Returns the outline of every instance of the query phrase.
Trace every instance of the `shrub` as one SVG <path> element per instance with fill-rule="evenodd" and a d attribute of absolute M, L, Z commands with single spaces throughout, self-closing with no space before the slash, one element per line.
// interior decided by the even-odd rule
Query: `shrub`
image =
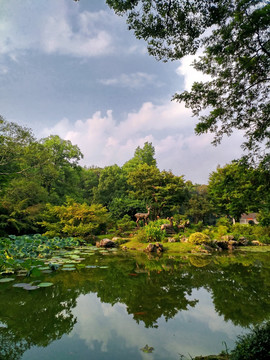
<path fill-rule="evenodd" d="M 223 225 L 220 225 L 216 227 L 214 231 L 214 237 L 217 238 L 221 238 L 223 236 L 228 234 L 229 228 L 227 226 Z"/>
<path fill-rule="evenodd" d="M 39 224 L 46 229 L 45 235 L 51 237 L 58 236 L 65 237 L 70 236 L 87 238 L 105 231 L 107 222 L 109 217 L 106 208 L 98 204 L 87 205 L 86 203 L 80 204 L 75 202 L 70 198 L 64 205 L 58 206 L 54 206 L 48 203 L 46 210 L 43 214 L 44 220 Z"/>
<path fill-rule="evenodd" d="M 199 244 L 206 243 L 210 241 L 209 237 L 207 235 L 200 232 L 196 232 L 192 234 L 191 234 L 189 238 L 189 242 L 193 244 Z"/>
<path fill-rule="evenodd" d="M 161 230 L 161 226 L 159 222 L 160 221 L 154 221 L 152 222 L 151 222 L 143 228 L 139 230 L 136 237 L 138 241 L 143 242 L 148 242 L 161 241 L 165 240 L 166 236 L 166 234 L 165 232 Z"/>
<path fill-rule="evenodd" d="M 117 234 L 115 235 L 121 235 L 125 233 L 133 231 L 136 226 L 136 223 L 133 221 L 131 219 L 128 215 L 126 215 L 120 220 L 118 220 L 116 226 L 117 228 L 115 233 Z"/>
<path fill-rule="evenodd" d="M 238 340 L 234 349 L 231 353 L 230 360 L 263 360 L 270 359 L 270 320 L 268 322 L 256 327 L 248 334 L 238 337 Z"/>
<path fill-rule="evenodd" d="M 222 217 L 218 219 L 216 223 L 217 226 L 221 226 L 219 225 L 225 226 L 229 228 L 230 228 L 230 227 L 232 223 L 230 219 L 226 217 Z"/>

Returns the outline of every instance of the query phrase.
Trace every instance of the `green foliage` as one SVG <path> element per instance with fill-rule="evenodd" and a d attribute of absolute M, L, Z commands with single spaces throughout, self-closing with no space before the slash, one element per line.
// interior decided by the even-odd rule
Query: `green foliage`
<path fill-rule="evenodd" d="M 129 160 L 123 165 L 122 169 L 123 169 L 125 173 L 128 173 L 135 170 L 139 165 L 146 164 L 149 166 L 153 166 L 156 167 L 156 160 L 154 157 L 155 153 L 155 149 L 152 144 L 152 143 L 145 142 L 143 148 L 137 147 L 134 154 L 133 158 Z"/>
<path fill-rule="evenodd" d="M 117 221 L 116 225 L 116 229 L 115 234 L 118 235 L 124 235 L 125 233 L 129 233 L 135 229 L 136 225 L 137 224 L 133 221 L 131 219 L 128 215 L 123 215 L 125 216 L 121 219 Z"/>
<path fill-rule="evenodd" d="M 249 333 L 238 337 L 234 350 L 231 352 L 230 357 L 231 360 L 265 360 L 270 358 L 270 323 L 269 321 L 259 326 L 254 327 L 252 331 Z"/>
<path fill-rule="evenodd" d="M 234 161 L 230 164 L 226 165 L 222 168 L 217 168 L 217 170 L 210 175 L 208 188 L 211 201 L 218 213 L 223 216 L 226 215 L 236 219 L 237 222 L 240 218 L 241 214 L 251 211 L 257 211 L 259 203 L 256 194 L 256 190 L 258 185 L 256 173 L 254 169 L 248 167 L 242 163 Z"/>
<path fill-rule="evenodd" d="M 209 237 L 205 234 L 200 232 L 196 232 L 192 234 L 189 237 L 188 241 L 193 244 L 194 244 L 198 245 L 196 244 L 208 243 L 210 241 Z"/>
<path fill-rule="evenodd" d="M 236 239 L 239 239 L 239 237 L 243 236 L 249 240 L 256 240 L 260 241 L 264 243 L 270 243 L 270 227 L 264 227 L 259 225 L 241 224 L 237 223 L 233 225 L 232 225 L 231 229 L 232 233 Z"/>
<path fill-rule="evenodd" d="M 206 185 L 197 185 L 192 188 L 191 192 L 191 196 L 187 204 L 185 213 L 188 217 L 192 219 L 195 224 L 196 224 L 200 221 L 201 221 L 205 224 L 209 223 L 211 217 L 213 218 L 212 214 L 214 210 L 209 197 L 208 190 Z"/>
<path fill-rule="evenodd" d="M 98 186 L 93 190 L 93 202 L 101 204 L 104 206 L 108 206 L 112 202 L 114 198 L 120 198 L 126 194 L 127 185 L 126 182 L 126 178 L 125 174 L 121 168 L 117 164 L 112 166 L 108 166 L 101 170 L 99 178 Z"/>
<path fill-rule="evenodd" d="M 224 135 L 231 135 L 234 129 L 244 130 L 246 140 L 242 146 L 251 151 L 254 159 L 256 154 L 263 157 L 260 150 L 270 147 L 269 136 L 269 105 L 270 29 L 269 25 L 270 13 L 270 5 L 268 1 L 256 0 L 197 1 L 181 0 L 168 1 L 164 0 L 138 0 L 134 1 L 112 0 L 106 0 L 107 4 L 119 15 L 125 14 L 129 29 L 134 31 L 135 37 L 146 40 L 149 53 L 158 59 L 169 60 L 178 60 L 187 55 L 194 55 L 199 49 L 203 49 L 203 55 L 193 63 L 195 69 L 210 77 L 206 82 L 195 82 L 190 90 L 174 96 L 175 100 L 185 102 L 186 106 L 191 108 L 195 116 L 201 116 L 195 130 L 199 134 L 210 132 L 215 134 L 214 143 L 219 143 Z"/>
<path fill-rule="evenodd" d="M 228 227 L 228 229 L 230 229 L 232 224 L 232 221 L 227 217 L 221 217 L 217 220 L 216 224 L 217 226 L 221 226 L 220 225 Z"/>
<path fill-rule="evenodd" d="M 107 209 L 98 204 L 87 205 L 86 203 L 82 204 L 77 203 L 70 199 L 62 206 L 54 206 L 50 204 L 47 205 L 47 209 L 44 215 L 45 220 L 40 223 L 46 229 L 45 236 L 70 236 L 87 238 L 98 234 L 103 230 L 104 232 L 108 218 Z"/>
<path fill-rule="evenodd" d="M 39 265 L 44 263 L 37 260 L 51 256 L 53 251 L 59 249 L 69 248 L 79 245 L 79 241 L 71 237 L 63 239 L 56 237 L 50 239 L 40 234 L 36 234 L 32 236 L 27 235 L 19 236 L 10 235 L 9 237 L 5 238 L 1 238 L 0 245 L 0 268 L 2 271 L 9 268 L 16 269 L 24 268 L 30 271 L 32 267 Z"/>
<path fill-rule="evenodd" d="M 144 227 L 144 228 L 139 229 L 137 235 L 136 234 L 136 239 L 141 242 L 156 242 L 163 241 L 166 239 L 166 235 L 164 231 L 161 230 L 160 221 L 152 221 Z"/>
<path fill-rule="evenodd" d="M 146 207 L 146 203 L 140 200 L 133 199 L 127 196 L 124 197 L 118 198 L 114 198 L 111 202 L 108 207 L 112 218 L 117 219 L 121 219 L 123 216 L 128 215 L 132 218 L 134 218 L 134 215 L 139 212 L 144 212 Z"/>

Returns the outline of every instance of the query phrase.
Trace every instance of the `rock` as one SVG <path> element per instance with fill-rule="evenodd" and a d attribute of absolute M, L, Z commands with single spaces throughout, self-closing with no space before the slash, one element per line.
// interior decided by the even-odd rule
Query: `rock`
<path fill-rule="evenodd" d="M 262 244 L 258 241 L 254 241 L 256 240 L 252 241 L 251 240 L 251 244 L 255 246 L 261 246 Z"/>
<path fill-rule="evenodd" d="M 102 239 L 102 240 L 96 243 L 96 245 L 97 247 L 112 248 L 117 246 L 117 244 L 113 241 L 109 239 Z"/>
<path fill-rule="evenodd" d="M 228 250 L 228 241 L 220 240 L 219 242 L 218 239 L 215 243 L 217 246 L 223 250 Z"/>
<path fill-rule="evenodd" d="M 179 242 L 180 241 L 174 238 L 168 238 L 168 242 L 171 243 Z"/>
<path fill-rule="evenodd" d="M 145 250 L 147 252 L 163 252 L 164 250 L 163 245 L 159 243 L 153 244 L 154 243 L 150 243 Z"/>
<path fill-rule="evenodd" d="M 113 236 L 112 241 L 116 242 L 120 240 L 121 242 L 122 238 L 118 237 L 114 237 Z"/>
<path fill-rule="evenodd" d="M 213 248 L 211 246 L 204 244 L 202 244 L 201 247 L 200 251 L 206 253 L 211 253 L 213 252 Z"/>

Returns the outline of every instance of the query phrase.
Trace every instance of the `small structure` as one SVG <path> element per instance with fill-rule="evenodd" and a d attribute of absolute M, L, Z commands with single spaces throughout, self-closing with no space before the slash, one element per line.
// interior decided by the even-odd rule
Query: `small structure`
<path fill-rule="evenodd" d="M 247 214 L 242 214 L 239 222 L 241 223 L 239 224 L 248 224 L 252 223 L 257 224 L 259 223 L 257 219 L 258 214 L 256 213 L 251 213 Z"/>

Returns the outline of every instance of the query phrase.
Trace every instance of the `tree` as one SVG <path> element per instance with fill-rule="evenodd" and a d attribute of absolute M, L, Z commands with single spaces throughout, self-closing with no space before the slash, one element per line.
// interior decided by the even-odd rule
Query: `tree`
<path fill-rule="evenodd" d="M 210 218 L 213 213 L 213 206 L 210 202 L 209 196 L 208 193 L 208 187 L 205 185 L 195 185 L 194 187 L 187 205 L 187 209 L 185 213 L 188 217 L 192 218 L 192 219 L 196 224 L 200 221 L 201 221 L 205 224 L 209 223 Z"/>
<path fill-rule="evenodd" d="M 134 156 L 123 165 L 123 170 L 127 173 L 128 173 L 136 169 L 139 165 L 144 164 L 146 164 L 150 166 L 155 166 L 156 168 L 156 160 L 154 157 L 155 153 L 155 149 L 152 144 L 152 143 L 145 142 L 143 148 L 140 148 L 140 146 L 137 147 L 134 153 Z"/>
<path fill-rule="evenodd" d="M 29 164 L 25 164 L 25 157 L 28 156 L 28 157 L 36 151 L 30 151 L 35 147 L 36 141 L 30 129 L 23 127 L 15 123 L 6 121 L 0 115 L 0 179 L 1 191 L 9 181 L 13 178 L 30 170 L 33 167 Z"/>
<path fill-rule="evenodd" d="M 217 211 L 219 215 L 226 215 L 231 217 L 238 221 L 239 221 L 241 214 L 251 211 L 258 211 L 260 205 L 258 200 L 257 191 L 259 185 L 255 170 L 240 162 L 235 161 L 230 164 L 226 165 L 222 168 L 218 167 L 216 171 L 210 174 L 208 188 L 210 199 L 214 207 Z"/>
<path fill-rule="evenodd" d="M 74 202 L 74 199 L 69 198 L 64 205 L 58 206 L 54 206 L 50 204 L 47 204 L 47 209 L 44 215 L 45 220 L 41 221 L 41 225 L 47 230 L 45 235 L 52 236 L 71 236 L 87 238 L 100 233 L 101 230 L 105 229 L 108 218 L 107 209 L 98 204 L 87 205 L 86 203 L 81 204 Z"/>
<path fill-rule="evenodd" d="M 63 203 L 66 195 L 71 196 L 74 198 L 82 200 L 79 187 L 81 167 L 78 164 L 79 160 L 83 158 L 83 155 L 77 145 L 73 145 L 69 140 L 64 140 L 56 135 L 50 135 L 50 136 L 41 140 L 40 143 L 42 145 L 41 152 L 45 158 L 41 167 L 40 167 L 38 172 L 42 182 L 42 184 L 47 190 L 50 196 L 50 200 L 56 204 Z"/>
<path fill-rule="evenodd" d="M 243 148 L 249 150 L 253 156 L 265 157 L 264 150 L 270 149 L 270 131 L 269 127 L 270 105 L 269 99 L 270 77 L 270 6 L 269 1 L 259 0 L 211 0 L 207 1 L 171 0 L 106 0 L 108 5 L 119 15 L 126 14 L 129 29 L 134 31 L 136 37 L 147 41 L 149 53 L 162 61 L 177 60 L 188 54 L 195 54 L 199 50 L 203 50 L 204 55 L 192 64 L 196 69 L 212 77 L 210 81 L 194 83 L 190 92 L 186 91 L 173 97 L 176 101 L 185 101 L 187 107 L 191 108 L 195 116 L 200 116 L 196 129 L 197 134 L 211 132 L 215 134 L 213 144 L 219 143 L 224 135 L 231 135 L 234 129 L 243 130 L 245 134 L 246 140 L 243 144 Z"/>
<path fill-rule="evenodd" d="M 125 175 L 122 169 L 117 165 L 111 165 L 113 166 L 108 166 L 103 169 L 100 174 L 98 186 L 92 190 L 94 194 L 93 201 L 94 203 L 98 203 L 107 206 L 114 198 L 118 198 L 125 195 L 127 186 L 126 179 Z"/>

